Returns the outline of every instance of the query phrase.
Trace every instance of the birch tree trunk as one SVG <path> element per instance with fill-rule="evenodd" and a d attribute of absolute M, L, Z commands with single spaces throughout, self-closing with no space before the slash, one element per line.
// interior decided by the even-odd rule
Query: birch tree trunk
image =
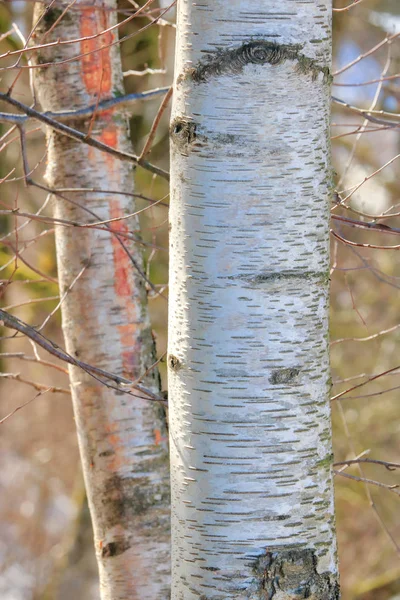
<path fill-rule="evenodd" d="M 201 0 L 179 0 L 176 70 L 171 131 L 172 166 L 169 352 L 169 378 L 172 505 L 172 600 L 293 599 L 333 600 L 339 598 L 334 527 L 331 464 L 332 456 L 329 399 L 328 312 L 329 263 L 328 250 L 328 210 L 331 184 L 329 130 L 331 38 L 331 0 L 258 0 Z"/>
<path fill-rule="evenodd" d="M 169 490 L 168 455 L 164 415 L 161 408 L 150 401 L 131 397 L 105 387 L 80 369 L 70 367 L 70 379 L 83 469 L 94 529 L 95 545 L 100 575 L 102 600 L 169 599 Z M 143 268 L 140 246 L 122 237 L 98 230 L 56 227 L 57 256 L 61 296 L 74 284 L 62 304 L 62 320 L 67 352 L 83 361 L 134 380 L 142 375 L 154 363 L 154 349 L 146 302 L 146 292 L 141 272 Z M 81 39 L 78 43 L 51 46 L 34 53 L 34 83 L 43 109 L 53 111 L 81 108 L 124 92 L 118 44 L 116 29 L 100 36 L 95 36 L 116 23 L 116 1 L 98 0 L 89 4 L 83 0 L 78 0 L 62 15 L 67 4 L 46 7 L 39 2 L 35 7 L 34 44 Z M 53 188 L 73 188 L 77 190 L 53 196 L 54 212 L 57 218 L 78 222 L 91 222 L 121 217 L 133 212 L 134 206 L 128 192 L 132 192 L 133 172 L 129 164 L 48 129 L 47 133 L 48 151 L 47 182 Z M 130 150 L 126 115 L 111 110 L 96 116 L 91 124 L 91 134 L 110 146 L 126 152 Z M 136 233 L 138 221 L 113 221 L 112 228 L 122 233 Z M 143 383 L 158 393 L 159 377 L 153 369 Z M 89 128 L 89 120 L 69 123 L 85 131 Z M 49 67 L 39 67 L 49 62 L 55 63 Z"/>

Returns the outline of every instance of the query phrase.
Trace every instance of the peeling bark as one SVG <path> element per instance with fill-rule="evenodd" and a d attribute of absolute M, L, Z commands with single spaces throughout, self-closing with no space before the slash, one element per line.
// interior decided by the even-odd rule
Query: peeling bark
<path fill-rule="evenodd" d="M 96 552 L 100 575 L 102 600 L 168 599 L 169 595 L 169 487 L 167 438 L 164 411 L 154 403 L 130 397 L 105 387 L 82 371 L 71 365 L 70 378 L 79 443 L 88 498 L 93 523 Z M 147 308 L 141 251 L 132 241 L 103 231 L 59 226 L 56 230 L 57 259 L 61 294 L 66 291 L 85 265 L 86 269 L 62 303 L 62 320 L 67 352 L 86 362 L 134 380 L 141 376 L 154 362 L 154 348 Z M 116 23 L 116 3 L 112 0 L 89 3 L 79 0 L 60 18 L 67 3 L 52 9 L 38 2 L 35 7 L 36 28 L 32 42 L 81 39 L 78 43 L 55 46 L 34 53 L 33 60 L 36 65 L 52 62 L 52 66 L 33 69 L 34 84 L 43 109 L 50 111 L 78 109 L 123 92 L 123 84 L 118 45 L 110 46 L 116 39 L 116 30 L 95 36 Z M 48 153 L 47 182 L 53 188 L 75 188 L 79 191 L 53 196 L 54 213 L 56 218 L 85 222 L 118 218 L 135 211 L 131 198 L 122 194 L 109 194 L 106 190 L 132 192 L 133 174 L 131 165 L 48 129 L 47 133 Z M 130 152 L 127 119 L 116 108 L 74 125 L 114 148 Z M 160 391 L 157 370 L 152 370 L 142 383 L 156 392 Z M 139 226 L 137 221 L 113 221 L 113 229 L 125 233 Z M 104 189 L 104 193 L 84 192 L 93 188 Z"/>
<path fill-rule="evenodd" d="M 329 135 L 331 20 L 331 0 L 302 1 L 180 0 L 178 7 L 176 71 L 171 126 L 170 297 L 169 336 L 169 392 L 172 501 L 172 600 L 298 600 L 335 600 L 339 598 L 333 511 L 331 432 L 330 428 L 328 331 L 330 152 Z"/>

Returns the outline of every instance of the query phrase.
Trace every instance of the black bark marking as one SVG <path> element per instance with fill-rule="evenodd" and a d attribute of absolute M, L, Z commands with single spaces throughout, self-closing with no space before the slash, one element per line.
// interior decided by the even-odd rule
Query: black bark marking
<path fill-rule="evenodd" d="M 184 117 L 178 117 L 171 122 L 170 129 L 170 137 L 172 141 L 177 147 L 181 154 L 187 154 L 189 150 L 194 150 L 197 148 L 201 148 L 207 142 L 207 138 L 199 133 L 197 124 L 193 121 Z"/>
<path fill-rule="evenodd" d="M 110 449 L 104 451 L 99 453 L 99 457 L 106 457 L 113 456 L 115 454 L 114 450 Z"/>
<path fill-rule="evenodd" d="M 178 371 L 181 367 L 182 365 L 180 361 L 177 357 L 173 355 L 169 355 L 168 358 L 168 366 L 174 371 Z"/>
<path fill-rule="evenodd" d="M 304 279 L 315 280 L 319 279 L 326 282 L 327 276 L 325 272 L 312 271 L 290 270 L 285 270 L 281 271 L 269 272 L 261 273 L 255 276 L 250 278 L 246 276 L 241 278 L 248 280 L 247 281 L 252 284 L 261 284 L 267 282 L 271 282 L 283 280 L 289 280 L 299 278 Z"/>
<path fill-rule="evenodd" d="M 321 66 L 314 60 L 301 53 L 302 45 L 297 44 L 291 45 L 282 45 L 272 41 L 262 40 L 254 40 L 234 49 L 225 50 L 219 50 L 214 53 L 210 53 L 207 59 L 198 63 L 196 67 L 188 69 L 183 73 L 183 79 L 189 78 L 196 83 L 204 83 L 213 77 L 228 74 L 236 74 L 241 73 L 246 65 L 253 64 L 263 65 L 268 64 L 275 66 L 283 63 L 287 60 L 296 62 L 296 72 L 303 74 L 310 74 L 314 81 L 321 72 L 325 82 L 331 82 L 329 67 Z"/>
<path fill-rule="evenodd" d="M 298 600 L 302 599 L 315 600 L 339 600 L 340 596 L 339 585 L 335 574 L 326 572 L 320 574 L 317 570 L 318 561 L 313 550 L 303 549 L 305 550 L 291 550 L 279 552 L 270 552 L 258 559 L 254 567 L 260 593 L 260 599 L 271 600 L 275 598 L 281 598 L 287 600 Z"/>
<path fill-rule="evenodd" d="M 300 368 L 296 367 L 292 367 L 290 368 L 286 368 L 274 370 L 269 378 L 269 382 L 274 385 L 285 384 L 287 385 L 295 383 L 300 372 Z"/>
<path fill-rule="evenodd" d="M 169 490 L 161 483 L 155 486 L 152 482 L 150 477 L 145 474 L 141 475 L 141 472 L 136 472 L 134 477 L 129 477 L 123 478 L 115 474 L 103 483 L 101 490 L 96 491 L 97 496 L 99 520 L 107 524 L 110 528 L 120 525 L 125 529 L 129 529 L 132 525 L 132 519 L 150 512 L 152 507 L 158 507 L 168 500 Z M 143 468 L 148 469 L 149 473 L 154 468 L 159 468 L 158 460 L 165 460 L 165 458 L 154 458 L 148 460 Z"/>
<path fill-rule="evenodd" d="M 111 542 L 103 546 L 101 554 L 102 558 L 105 558 L 117 556 L 123 553 L 130 548 L 130 544 L 123 540 L 119 540 L 117 541 Z"/>
<path fill-rule="evenodd" d="M 63 12 L 64 11 L 58 8 L 51 8 L 50 6 L 45 9 L 45 11 L 43 14 L 43 19 L 47 29 L 51 29 L 50 28 L 59 18 L 62 14 Z"/>

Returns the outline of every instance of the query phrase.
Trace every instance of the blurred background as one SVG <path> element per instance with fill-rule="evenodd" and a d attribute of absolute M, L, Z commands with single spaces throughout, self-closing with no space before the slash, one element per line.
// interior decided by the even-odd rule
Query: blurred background
<path fill-rule="evenodd" d="M 334 6 L 334 83 L 332 89 L 332 145 L 335 189 L 332 200 L 332 255 L 331 294 L 332 393 L 337 523 L 343 600 L 400 600 L 400 504 L 399 499 L 400 427 L 399 407 L 400 391 L 400 265 L 398 254 L 400 243 L 400 135 L 400 4 L 398 0 L 336 0 Z M 2 600 L 66 600 L 72 597 L 96 600 L 99 596 L 90 525 L 81 473 L 66 367 L 24 338 L 2 328 L 0 344 L 0 594 Z M 0 122 L 0 307 L 40 329 L 49 338 L 63 347 L 53 225 L 41 217 L 51 215 L 46 191 L 25 184 L 18 130 Z M 154 1 L 145 13 L 120 28 L 119 37 L 130 36 L 121 45 L 126 92 L 139 92 L 171 84 L 173 73 L 175 14 L 172 8 L 156 24 L 145 28 L 167 3 Z M 155 200 L 163 198 L 165 203 L 152 207 L 138 199 L 142 234 L 148 245 L 145 256 L 148 277 L 161 290 L 167 285 L 168 261 L 167 184 L 140 168 L 136 170 L 136 191 Z M 32 28 L 33 2 L 13 0 L 0 3 L 0 89 L 5 93 L 13 83 L 13 97 L 30 106 L 32 101 L 28 69 L 6 69 L 17 60 L 7 53 L 23 47 Z M 30 177 L 42 183 L 47 159 L 44 131 L 34 120 L 25 128 Z M 135 104 L 129 121 L 135 154 L 140 154 L 160 104 L 158 99 Z M 150 308 L 159 357 L 166 351 L 167 304 L 164 297 L 150 294 Z M 149 160 L 167 170 L 168 166 L 168 108 L 162 115 Z M 129 0 L 120 2 L 119 21 L 137 10 L 136 2 Z M 11 213 L 15 209 L 41 218 L 20 218 Z M 160 365 L 165 390 L 165 370 L 162 357 Z"/>

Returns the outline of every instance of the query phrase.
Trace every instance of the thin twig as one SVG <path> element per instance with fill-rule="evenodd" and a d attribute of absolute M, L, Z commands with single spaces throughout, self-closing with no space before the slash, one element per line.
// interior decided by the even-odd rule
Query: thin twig
<path fill-rule="evenodd" d="M 22 352 L 5 352 L 0 354 L 0 359 L 10 359 L 14 358 L 19 359 L 24 361 L 33 362 L 40 364 L 47 367 L 53 368 L 67 375 L 68 375 L 68 370 L 56 364 L 51 362 L 45 361 L 40 358 L 35 357 L 27 355 Z"/>
<path fill-rule="evenodd" d="M 97 104 L 92 104 L 86 107 L 80 109 L 56 112 L 48 111 L 40 113 L 49 118 L 53 119 L 60 123 L 74 122 L 90 118 L 94 113 L 99 114 L 117 107 L 122 108 L 127 108 L 141 101 L 150 100 L 164 94 L 167 94 L 170 88 L 168 87 L 163 87 L 139 93 L 133 93 L 104 100 Z M 23 115 L 0 112 L 0 121 L 20 125 L 25 123 L 32 118 L 37 118 L 27 114 Z"/>
<path fill-rule="evenodd" d="M 0 373 L 0 378 L 11 379 L 30 386 L 38 391 L 43 392 L 61 393 L 62 394 L 71 395 L 70 390 L 64 388 L 53 386 L 44 385 L 34 381 L 26 379 L 21 377 L 20 373 Z"/>
<path fill-rule="evenodd" d="M 356 6 L 360 4 L 364 0 L 352 0 L 354 1 L 350 4 L 342 8 L 332 8 L 333 12 L 342 12 L 347 11 Z"/>
<path fill-rule="evenodd" d="M 363 54 L 360 54 L 357 58 L 346 65 L 332 74 L 335 77 L 349 69 L 358 63 L 365 58 L 371 55 L 382 47 L 386 44 L 391 42 L 396 39 L 400 36 L 400 32 L 399 32 L 387 37 L 386 37 L 380 42 L 372 48 Z"/>
<path fill-rule="evenodd" d="M 333 466 L 335 467 L 345 465 L 350 465 L 362 463 L 367 463 L 381 465 L 390 471 L 396 470 L 396 469 L 400 468 L 400 463 L 396 463 L 379 460 L 367 458 L 358 458 L 356 459 L 352 459 L 344 461 L 335 462 Z"/>
<path fill-rule="evenodd" d="M 147 140 L 141 154 L 140 155 L 139 160 L 141 160 L 149 153 L 154 139 L 162 116 L 165 110 L 172 95 L 173 90 L 172 85 L 168 91 L 163 100 L 160 106 L 156 116 L 154 120 Z"/>
<path fill-rule="evenodd" d="M 366 385 L 371 382 L 376 380 L 382 377 L 397 371 L 400 369 L 400 365 L 380 373 L 368 378 L 367 380 L 348 389 L 336 395 L 331 398 L 331 402 L 337 400 L 346 394 L 347 394 L 357 389 Z"/>
<path fill-rule="evenodd" d="M 140 159 L 135 155 L 123 152 L 109 146 L 92 137 L 88 136 L 84 133 L 71 127 L 59 122 L 12 98 L 3 93 L 0 93 L 0 99 L 14 106 L 19 109 L 27 115 L 36 119 L 44 123 L 56 131 L 71 138 L 79 141 L 97 149 L 112 155 L 124 161 L 128 161 L 140 166 L 145 169 L 169 181 L 169 173 L 143 159 Z"/>
<path fill-rule="evenodd" d="M 338 475 L 360 482 L 362 482 L 373 485 L 392 491 L 398 495 L 400 495 L 399 491 L 397 491 L 400 485 L 396 484 L 392 485 L 386 484 L 373 480 L 362 477 L 351 475 L 345 472 L 341 471 L 333 470 L 334 475 Z"/>
<path fill-rule="evenodd" d="M 106 386 L 127 394 L 144 399 L 149 399 L 165 403 L 165 400 L 145 387 L 125 378 L 76 359 L 61 348 L 54 342 L 48 339 L 36 330 L 34 327 L 30 326 L 16 317 L 0 309 L 0 324 L 6 327 L 19 332 L 25 335 L 47 351 L 61 360 L 66 362 L 83 370 L 91 376 L 98 380 L 102 378 L 113 381 L 118 386 L 131 386 L 140 392 L 145 396 L 140 396 L 123 387 L 118 387 L 112 386 L 101 379 L 99 380 Z"/>
<path fill-rule="evenodd" d="M 35 396 L 16 408 L 0 420 L 0 425 L 2 424 L 11 417 L 17 412 L 29 404 L 33 401 L 40 396 L 45 394 L 46 393 L 52 389 L 50 388 L 47 389 L 43 391 L 39 391 Z"/>

